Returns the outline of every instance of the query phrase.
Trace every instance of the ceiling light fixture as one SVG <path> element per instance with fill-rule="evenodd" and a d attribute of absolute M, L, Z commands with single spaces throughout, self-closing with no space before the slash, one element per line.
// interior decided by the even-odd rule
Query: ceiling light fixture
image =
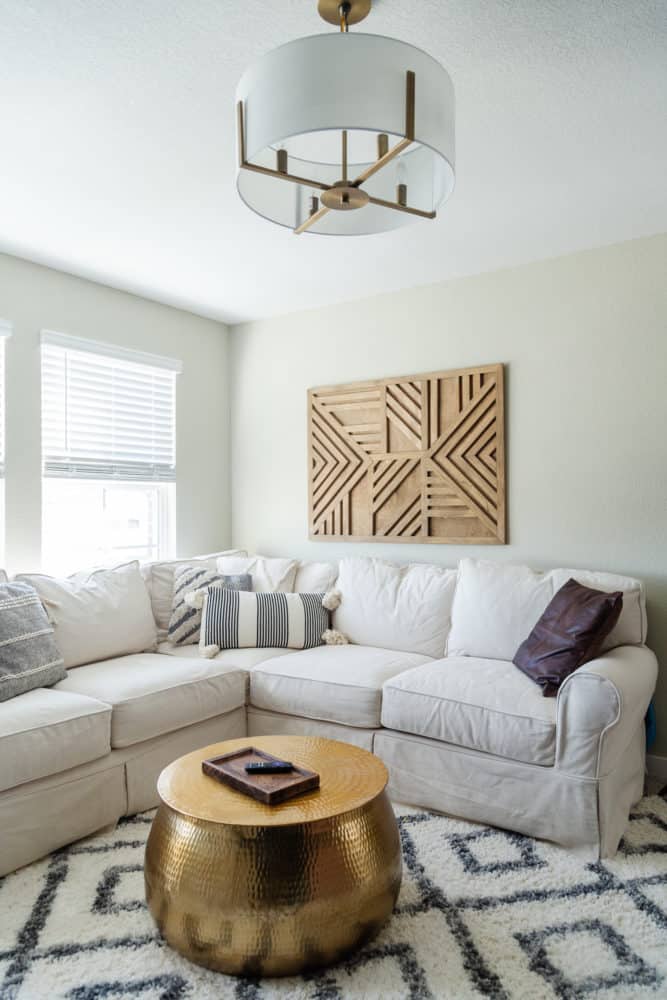
<path fill-rule="evenodd" d="M 445 69 L 428 54 L 400 40 L 375 35 L 348 33 L 348 27 L 363 20 L 370 11 L 371 0 L 318 0 L 319 14 L 328 22 L 340 26 L 340 32 L 297 39 L 278 48 L 256 61 L 243 75 L 237 89 L 238 143 L 237 189 L 243 201 L 257 214 L 295 231 L 334 235 L 358 235 L 386 231 L 420 218 L 434 219 L 437 209 L 451 193 L 454 183 L 454 94 L 451 80 Z"/>

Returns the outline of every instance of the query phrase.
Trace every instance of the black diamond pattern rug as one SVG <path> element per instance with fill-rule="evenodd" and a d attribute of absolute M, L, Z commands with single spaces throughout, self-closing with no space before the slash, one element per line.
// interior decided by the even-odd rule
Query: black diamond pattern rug
<path fill-rule="evenodd" d="M 397 808 L 403 848 L 404 882 L 395 915 L 378 939 L 339 966 L 307 976 L 282 980 L 234 979 L 196 967 L 172 951 L 159 937 L 144 904 L 143 853 L 152 813 L 125 819 L 114 829 L 64 849 L 0 880 L 0 997 L 4 1000 L 227 1000 L 342 1000 L 380 997 L 384 1000 L 465 1000 L 487 996 L 500 1000 L 629 1000 L 646 997 L 667 997 L 667 795 L 645 797 L 633 814 L 617 857 L 592 864 L 565 850 L 529 838 L 420 811 Z"/>

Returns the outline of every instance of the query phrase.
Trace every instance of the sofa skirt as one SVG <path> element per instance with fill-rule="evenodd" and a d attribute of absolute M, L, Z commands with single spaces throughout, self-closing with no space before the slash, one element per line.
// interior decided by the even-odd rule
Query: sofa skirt
<path fill-rule="evenodd" d="M 358 728 L 337 723 L 305 718 L 263 710 L 248 706 L 247 712 L 249 737 L 272 735 L 309 735 L 342 741 L 372 751 L 374 734 L 379 730 Z"/>
<path fill-rule="evenodd" d="M 429 739 L 389 730 L 378 730 L 372 748 L 390 769 L 389 794 L 393 800 L 434 810 L 465 819 L 515 831 L 562 845 L 590 859 L 610 857 L 615 854 L 626 823 L 629 809 L 641 798 L 644 778 L 643 732 L 637 730 L 617 769 L 602 778 L 586 778 L 566 773 L 558 768 L 517 762 Z"/>
<path fill-rule="evenodd" d="M 61 773 L 21 785 L 0 794 L 0 877 L 57 849 L 114 824 L 124 815 L 130 815 L 156 806 L 158 802 L 156 783 L 161 770 L 177 757 L 212 743 L 244 736 L 246 732 L 246 709 L 242 707 L 233 711 L 120 750 L 114 750 L 104 757 Z"/>

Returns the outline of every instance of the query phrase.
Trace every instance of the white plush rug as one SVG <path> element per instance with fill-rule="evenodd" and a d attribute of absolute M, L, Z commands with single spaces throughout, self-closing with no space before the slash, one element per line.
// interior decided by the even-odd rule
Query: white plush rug
<path fill-rule="evenodd" d="M 151 813 L 129 818 L 112 831 L 75 844 L 0 881 L 0 997 L 4 1000 L 181 1000 L 293 998 L 297 1000 L 342 1000 L 346 998 L 465 1000 L 484 996 L 508 1000 L 667 997 L 667 802 L 664 793 L 643 799 L 634 814 L 616 859 L 589 864 L 562 850 L 527 838 L 426 813 L 397 808 L 403 841 L 404 879 L 399 904 L 391 922 L 377 940 L 340 966 L 302 978 L 265 981 L 239 980 L 206 971 L 182 959 L 160 940 L 144 905 L 142 862 Z"/>

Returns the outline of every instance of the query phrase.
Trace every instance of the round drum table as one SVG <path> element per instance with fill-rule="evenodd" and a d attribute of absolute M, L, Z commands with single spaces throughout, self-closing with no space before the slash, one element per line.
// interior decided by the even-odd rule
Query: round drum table
<path fill-rule="evenodd" d="M 298 736 L 273 736 L 230 740 L 204 748 L 174 761 L 159 775 L 158 790 L 161 802 L 149 835 L 145 860 L 145 885 L 149 909 L 167 943 L 194 962 L 227 973 L 259 977 L 294 974 L 305 969 L 330 964 L 375 935 L 392 913 L 401 882 L 401 850 L 396 820 L 385 790 L 388 774 L 380 759 L 365 750 L 338 741 Z M 265 805 L 202 774 L 201 761 L 250 745 L 320 773 L 320 788 L 278 805 Z"/>

